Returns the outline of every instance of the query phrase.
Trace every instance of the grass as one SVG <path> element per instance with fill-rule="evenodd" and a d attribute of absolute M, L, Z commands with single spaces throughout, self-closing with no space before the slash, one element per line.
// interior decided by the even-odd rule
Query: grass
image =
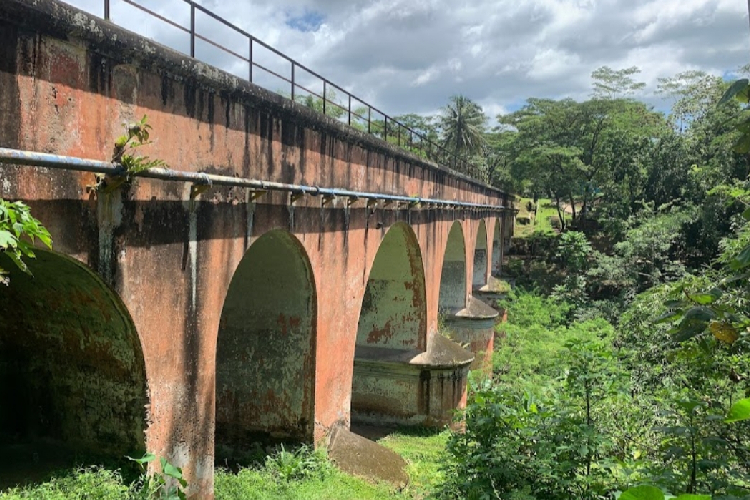
<path fill-rule="evenodd" d="M 528 212 L 528 203 L 534 203 L 532 198 L 521 198 L 516 206 L 520 209 L 516 219 L 515 232 L 515 236 L 521 238 L 527 237 L 536 232 L 551 233 L 555 231 L 550 221 L 550 217 L 558 218 L 558 213 L 554 203 L 550 199 L 542 198 L 538 199 L 534 207 L 535 211 Z M 531 224 L 520 224 L 518 220 L 524 218 L 531 218 Z M 571 216 L 565 215 L 566 220 L 570 220 Z"/>
<path fill-rule="evenodd" d="M 401 429 L 379 440 L 380 444 L 388 447 L 400 454 L 406 459 L 411 482 L 403 491 L 397 491 L 389 484 L 379 484 L 341 472 L 330 463 L 323 452 L 307 449 L 295 452 L 283 450 L 267 459 L 264 465 L 240 469 L 237 473 L 220 469 L 215 470 L 215 500 L 420 500 L 426 498 L 443 477 L 439 466 L 450 431 L 427 429 Z M 0 490 L 0 500 L 150 500 L 122 478 L 119 471 L 95 467 L 73 470 L 64 470 L 57 473 L 48 481 L 18 488 Z"/>
<path fill-rule="evenodd" d="M 408 466 L 407 471 L 410 478 L 410 483 L 405 492 L 406 498 L 422 499 L 428 496 L 436 486 L 442 482 L 443 478 L 440 466 L 450 431 L 422 428 L 414 429 L 401 429 L 379 440 L 378 443 L 387 447 L 399 454 L 407 461 Z"/>
<path fill-rule="evenodd" d="M 122 500 L 132 498 L 137 498 L 130 487 L 126 484 L 119 472 L 97 467 L 82 469 L 57 473 L 48 482 L 0 491 L 0 500 L 24 500 L 28 499 L 41 500 Z"/>
<path fill-rule="evenodd" d="M 386 485 L 372 484 L 362 479 L 356 478 L 334 469 L 324 477 L 285 481 L 263 469 L 251 469 L 247 468 L 235 473 L 219 470 L 215 474 L 215 500 L 364 500 L 397 500 L 405 497 Z"/>

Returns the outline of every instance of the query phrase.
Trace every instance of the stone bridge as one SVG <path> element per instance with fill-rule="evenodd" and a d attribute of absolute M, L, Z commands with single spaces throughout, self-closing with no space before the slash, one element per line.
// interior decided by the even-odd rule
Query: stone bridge
<path fill-rule="evenodd" d="M 54 0 L 0 0 L 0 148 L 65 156 L 59 165 L 32 157 L 0 164 L 0 197 L 25 201 L 53 235 L 54 251 L 40 251 L 30 263 L 33 278 L 19 272 L 0 254 L 0 267 L 12 270 L 10 286 L 0 286 L 0 455 L 29 442 L 60 454 L 90 452 L 119 456 L 147 449 L 184 468 L 194 498 L 212 498 L 214 462 L 244 457 L 261 443 L 293 441 L 321 443 L 335 426 L 349 427 L 352 422 L 445 425 L 464 404 L 469 364 L 481 367 L 492 351 L 494 312 L 472 296 L 500 272 L 504 244 L 509 240 L 514 212 L 505 193 L 425 160 L 258 87 Z M 114 142 L 126 124 L 147 115 L 154 141 L 141 152 L 166 161 L 170 168 L 161 179 L 141 177 L 116 189 L 95 189 L 96 177 L 74 159 L 112 160 Z M 221 179 L 252 179 L 285 184 L 267 189 L 215 182 L 211 187 L 184 181 L 197 171 Z M 321 195 L 314 187 L 339 189 L 342 194 Z M 452 326 L 452 341 L 439 331 Z M 14 452 L 13 462 L 24 462 L 25 455 Z M 288 185 L 313 187 L 306 192 Z"/>

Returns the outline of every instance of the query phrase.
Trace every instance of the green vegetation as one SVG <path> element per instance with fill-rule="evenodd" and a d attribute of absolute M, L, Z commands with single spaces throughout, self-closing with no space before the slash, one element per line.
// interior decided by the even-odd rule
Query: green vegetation
<path fill-rule="evenodd" d="M 383 438 L 377 442 L 396 452 L 406 460 L 408 465 L 407 472 L 411 481 L 403 493 L 402 497 L 418 499 L 427 498 L 431 493 L 435 485 L 442 483 L 444 476 L 442 465 L 447 441 L 451 432 L 446 430 L 426 429 L 422 428 L 410 429 L 404 428 Z"/>
<path fill-rule="evenodd" d="M 316 450 L 303 446 L 295 450 L 280 449 L 267 457 L 263 463 L 233 471 L 217 469 L 215 475 L 215 499 L 220 500 L 359 500 L 423 499 L 442 478 L 440 465 L 449 433 L 418 429 L 396 432 L 382 439 L 381 443 L 402 454 L 408 460 L 411 483 L 404 491 L 395 491 L 391 485 L 380 484 L 347 475 L 334 467 L 323 449 Z M 0 491 L 0 500 L 34 499 L 39 500 L 170 500 L 182 498 L 175 480 L 181 479 L 181 471 L 167 463 L 162 463 L 162 472 L 150 478 L 144 475 L 128 480 L 119 471 L 98 467 L 91 467 L 70 471 L 61 471 L 47 482 Z M 154 459 L 152 454 L 135 461 L 145 463 Z"/>
<path fill-rule="evenodd" d="M 29 270 L 24 261 L 25 258 L 34 258 L 35 254 L 33 248 L 35 241 L 38 240 L 50 249 L 52 242 L 50 234 L 40 222 L 32 216 L 29 207 L 20 201 L 10 202 L 0 198 L 0 253 L 7 255 L 16 266 L 24 272 L 30 274 Z M 9 285 L 9 279 L 7 271 L 0 267 L 0 284 Z"/>
<path fill-rule="evenodd" d="M 560 234 L 533 231 L 517 244 L 519 254 L 507 263 L 519 286 L 502 305 L 508 312 L 508 323 L 501 326 L 494 361 L 495 378 L 475 387 L 467 403 L 466 432 L 453 434 L 448 442 L 444 481 L 438 490 L 441 498 L 578 499 L 670 499 L 750 499 L 750 388 L 748 384 L 750 309 L 748 304 L 750 256 L 750 142 L 744 109 L 726 96 L 738 95 L 747 103 L 748 81 L 732 87 L 718 78 L 692 71 L 661 82 L 660 89 L 676 98 L 672 114 L 665 117 L 626 96 L 641 85 L 633 79 L 638 68 L 617 71 L 606 68 L 595 73 L 594 98 L 585 102 L 530 99 L 526 107 L 505 117 L 511 150 L 506 165 L 518 174 L 519 188 L 528 195 L 550 194 L 559 214 L 567 203 L 573 214 L 563 221 Z"/>

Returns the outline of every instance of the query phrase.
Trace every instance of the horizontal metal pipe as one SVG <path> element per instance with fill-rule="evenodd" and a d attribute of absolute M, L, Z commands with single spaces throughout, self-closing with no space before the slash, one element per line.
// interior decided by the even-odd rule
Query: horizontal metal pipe
<path fill-rule="evenodd" d="M 117 175 L 124 173 L 122 166 L 109 162 L 36 152 L 19 150 L 7 148 L 0 148 L 0 163 L 6 163 L 81 171 Z"/>
<path fill-rule="evenodd" d="M 500 205 L 492 205 L 396 195 L 381 193 L 363 192 L 343 189 L 283 183 L 203 173 L 183 171 L 155 167 L 132 175 L 136 176 L 169 181 L 187 182 L 203 185 L 219 185 L 260 190 L 285 191 L 300 194 L 318 195 L 413 203 L 424 203 L 437 205 L 498 211 L 512 210 Z M 0 164 L 13 164 L 90 172 L 113 175 L 123 175 L 128 172 L 119 164 L 97 160 L 5 148 L 0 148 Z"/>

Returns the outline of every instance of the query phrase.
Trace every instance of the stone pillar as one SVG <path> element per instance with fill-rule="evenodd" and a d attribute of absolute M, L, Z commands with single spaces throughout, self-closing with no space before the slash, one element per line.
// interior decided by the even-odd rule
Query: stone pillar
<path fill-rule="evenodd" d="M 453 423 L 455 410 L 465 408 L 467 378 L 469 369 L 474 357 L 457 343 L 435 333 L 430 339 L 427 351 L 421 353 L 411 350 L 399 350 L 361 345 L 356 346 L 352 395 L 352 422 L 382 425 L 414 425 L 441 426 Z"/>
<path fill-rule="evenodd" d="M 490 375 L 492 368 L 492 355 L 494 347 L 494 328 L 500 313 L 477 298 L 469 296 L 468 307 L 454 314 L 449 314 L 444 317 L 446 327 L 450 330 L 452 339 L 464 346 L 473 353 L 475 357 L 470 369 L 479 369 Z"/>

